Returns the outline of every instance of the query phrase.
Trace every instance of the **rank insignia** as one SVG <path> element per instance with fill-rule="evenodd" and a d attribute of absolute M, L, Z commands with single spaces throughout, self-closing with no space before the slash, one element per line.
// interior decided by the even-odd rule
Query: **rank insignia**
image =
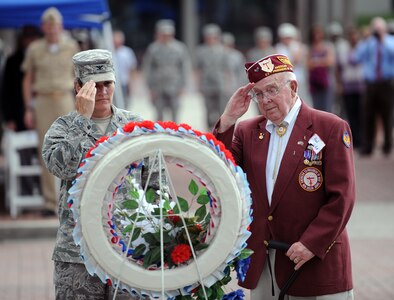
<path fill-rule="evenodd" d="M 323 181 L 323 177 L 321 171 L 314 167 L 306 167 L 300 172 L 299 177 L 299 183 L 302 188 L 306 191 L 311 192 L 318 190 L 321 186 Z"/>
<path fill-rule="evenodd" d="M 345 131 L 343 134 L 342 141 L 343 139 L 343 142 L 347 148 L 350 148 L 351 142 L 350 133 L 349 135 L 348 131 Z"/>

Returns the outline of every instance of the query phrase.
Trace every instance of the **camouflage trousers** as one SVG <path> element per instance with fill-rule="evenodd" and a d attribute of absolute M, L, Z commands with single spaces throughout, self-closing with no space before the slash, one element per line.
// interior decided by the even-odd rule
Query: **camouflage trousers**
<path fill-rule="evenodd" d="M 101 282 L 100 278 L 90 275 L 83 264 L 54 261 L 54 280 L 56 300 L 112 300 L 114 292 L 113 288 Z M 128 300 L 143 299 L 136 296 L 132 296 L 128 293 L 118 290 L 115 300 Z"/>

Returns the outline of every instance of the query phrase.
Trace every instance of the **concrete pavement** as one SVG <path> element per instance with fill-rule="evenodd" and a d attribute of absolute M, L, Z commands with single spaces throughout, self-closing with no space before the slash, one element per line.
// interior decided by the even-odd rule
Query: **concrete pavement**
<path fill-rule="evenodd" d="M 357 202 L 352 217 L 348 226 L 352 249 L 355 299 L 360 300 L 385 299 L 394 299 L 394 229 L 394 180 L 394 156 L 384 157 L 379 152 L 368 158 L 356 156 L 357 192 Z M 52 281 L 52 271 L 53 265 L 50 259 L 54 241 L 54 234 L 57 224 L 57 219 L 43 219 L 29 215 L 12 220 L 7 216 L 0 216 L 0 300 L 54 299 L 54 291 Z M 201 99 L 196 93 L 182 98 L 181 115 L 179 122 L 184 122 L 201 131 L 206 130 L 204 123 L 204 110 Z M 141 91 L 137 89 L 130 109 L 140 113 L 146 119 L 154 118 L 153 110 Z M 251 110 L 248 114 L 254 114 L 255 110 Z"/>

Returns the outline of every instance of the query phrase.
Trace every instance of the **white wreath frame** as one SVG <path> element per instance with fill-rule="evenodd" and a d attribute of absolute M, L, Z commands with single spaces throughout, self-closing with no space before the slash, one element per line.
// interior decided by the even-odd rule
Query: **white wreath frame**
<path fill-rule="evenodd" d="M 172 130 L 165 130 L 147 134 L 146 130 L 138 129 L 132 133 L 125 133 L 119 129 L 115 135 L 92 151 L 94 156 L 87 160 L 84 166 L 79 169 L 82 175 L 77 179 L 77 183 L 70 190 L 70 198 L 74 199 L 73 211 L 75 220 L 79 220 L 74 231 L 74 240 L 81 245 L 81 253 L 86 259 L 85 264 L 90 273 L 96 273 L 104 283 L 108 278 L 115 282 L 119 279 L 119 287 L 133 293 L 143 295 L 158 296 L 160 291 L 165 290 L 168 298 L 183 292 L 188 293 L 187 287 L 193 286 L 203 278 L 203 284 L 208 287 L 225 276 L 223 272 L 229 262 L 235 258 L 246 245 L 245 241 L 251 233 L 245 229 L 251 223 L 250 212 L 250 191 L 244 174 L 241 169 L 231 164 L 218 154 L 218 149 L 211 143 L 192 134 L 176 133 Z M 165 156 L 177 157 L 194 165 L 205 172 L 215 188 L 221 205 L 221 220 L 215 236 L 206 250 L 194 261 L 187 265 L 172 269 L 165 270 L 165 286 L 163 287 L 161 270 L 152 271 L 129 261 L 117 253 L 110 244 L 102 223 L 102 202 L 114 180 L 129 163 L 154 154 L 159 148 Z M 81 201 L 78 208 L 78 197 Z"/>

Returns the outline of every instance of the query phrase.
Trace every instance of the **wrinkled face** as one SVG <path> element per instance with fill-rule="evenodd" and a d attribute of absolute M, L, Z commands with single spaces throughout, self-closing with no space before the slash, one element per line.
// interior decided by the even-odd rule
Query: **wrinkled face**
<path fill-rule="evenodd" d="M 113 97 L 115 88 L 115 83 L 112 81 L 103 81 L 101 82 L 96 82 L 96 88 L 97 90 L 95 100 L 95 106 L 93 114 L 93 117 L 103 117 L 107 116 L 111 114 L 111 105 L 113 101 Z"/>
<path fill-rule="evenodd" d="M 262 115 L 275 124 L 278 125 L 282 122 L 293 106 L 296 100 L 296 94 L 297 82 L 288 80 L 286 77 L 280 74 L 276 74 L 268 77 L 257 82 L 253 89 L 253 90 L 257 104 Z"/>

